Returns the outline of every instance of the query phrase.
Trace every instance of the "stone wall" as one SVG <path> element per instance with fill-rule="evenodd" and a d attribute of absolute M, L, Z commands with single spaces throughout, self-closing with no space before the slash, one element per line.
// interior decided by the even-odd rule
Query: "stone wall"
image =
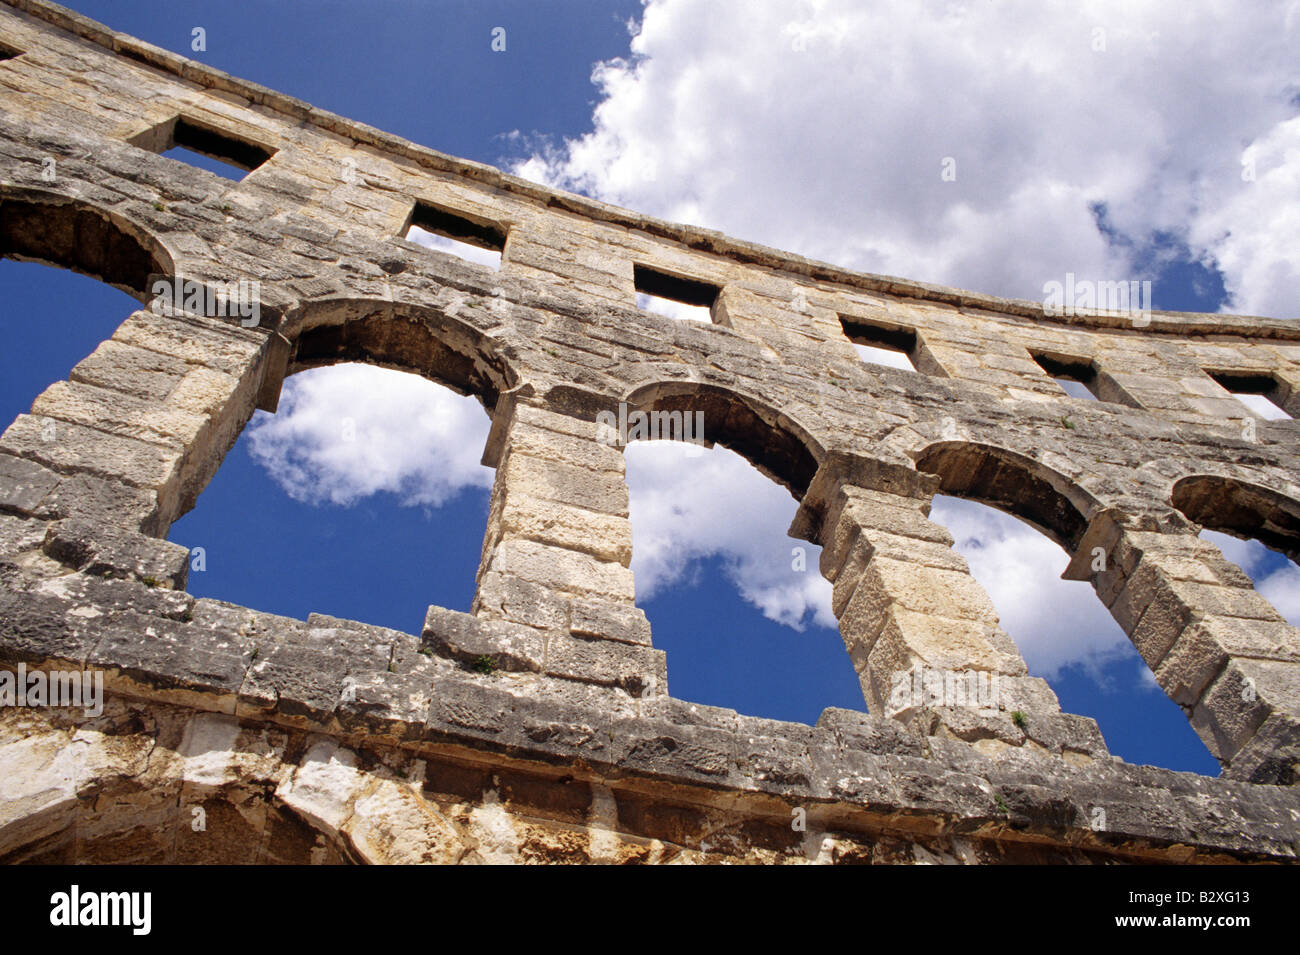
<path fill-rule="evenodd" d="M 106 674 L 106 712 L 2 710 L 0 856 L 3 860 L 498 861 L 1209 861 L 1295 858 L 1300 827 L 1300 636 L 1198 532 L 1204 525 L 1300 554 L 1300 449 L 1295 421 L 1257 421 L 1224 387 L 1242 383 L 1300 414 L 1300 325 L 1275 319 L 1179 313 L 1049 313 L 1043 306 L 849 271 L 544 188 L 398 139 L 124 36 L 42 0 L 4 0 L 0 19 L 0 254 L 77 269 L 134 294 L 143 306 L 0 436 L 0 659 L 7 668 L 93 668 Z M 471 614 L 432 607 L 419 637 L 315 615 L 300 622 L 185 594 L 188 552 L 164 540 L 171 524 L 192 507 L 256 408 L 273 410 L 286 375 L 347 360 L 408 370 L 480 399 L 494 421 L 483 461 L 497 471 Z M 635 595 L 622 449 L 598 418 L 629 411 L 702 413 L 706 438 L 742 454 L 801 503 L 791 534 L 819 544 L 842 632 L 872 716 L 829 709 L 814 728 L 676 701 Z M 929 506 L 938 491 L 993 504 L 1034 524 L 1074 556 L 1066 576 L 1089 581 L 1225 770 L 1221 780 L 1127 765 L 1110 756 L 1093 720 L 1063 713 L 1049 686 L 1033 677 Z M 918 668 L 999 678 L 997 706 L 892 705 L 890 688 Z M 165 305 L 153 295 L 159 276 L 220 288 L 257 282 L 258 321 Z M 499 272 L 403 239 L 411 221 L 502 251 Z M 679 322 L 635 307 L 636 291 L 667 290 L 711 302 L 712 323 Z M 157 155 L 179 143 L 252 167 L 238 183 Z M 852 342 L 887 342 L 908 351 L 916 372 L 863 364 Z M 1069 398 L 1048 371 L 1084 378 L 1101 401 Z M 194 806 L 208 807 L 202 838 L 189 825 Z"/>

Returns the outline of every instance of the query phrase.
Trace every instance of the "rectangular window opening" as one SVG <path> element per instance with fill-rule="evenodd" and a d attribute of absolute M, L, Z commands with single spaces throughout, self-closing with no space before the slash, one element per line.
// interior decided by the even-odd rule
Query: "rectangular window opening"
<path fill-rule="evenodd" d="M 450 210 L 423 202 L 417 201 L 402 237 L 424 247 L 456 256 L 464 260 L 499 270 L 507 237 L 506 231 L 498 225 L 489 222 L 471 219 Z"/>
<path fill-rule="evenodd" d="M 638 308 L 679 320 L 707 322 L 713 322 L 713 308 L 720 293 L 719 287 L 705 282 L 673 275 L 640 265 L 634 265 L 634 285 L 637 293 L 636 304 Z"/>
<path fill-rule="evenodd" d="M 913 371 L 917 371 L 915 358 L 918 341 L 915 330 L 903 326 L 870 321 L 864 319 L 841 316 L 840 321 L 845 334 L 853 345 L 860 358 L 867 363 Z"/>
<path fill-rule="evenodd" d="M 182 116 L 152 128 L 130 140 L 130 144 L 235 181 L 241 181 L 247 173 L 257 168 L 271 158 L 275 151 L 196 122 Z"/>
<path fill-rule="evenodd" d="M 1097 369 L 1090 360 L 1066 355 L 1042 353 L 1030 353 L 1034 360 L 1070 397 L 1086 400 L 1101 400 L 1098 390 L 1099 386 L 1099 375 Z"/>
<path fill-rule="evenodd" d="M 1292 420 L 1292 415 L 1282 408 L 1285 398 L 1283 385 L 1272 375 L 1265 373 L 1207 369 L 1206 373 L 1229 392 L 1242 404 L 1257 416 L 1266 420 Z"/>

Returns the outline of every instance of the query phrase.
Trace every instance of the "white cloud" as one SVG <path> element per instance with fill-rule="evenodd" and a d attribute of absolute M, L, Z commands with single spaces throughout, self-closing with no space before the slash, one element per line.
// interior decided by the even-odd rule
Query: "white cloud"
<path fill-rule="evenodd" d="M 1252 165 L 1253 182 L 1239 179 L 1205 213 L 1194 220 L 1192 239 L 1218 262 L 1225 275 L 1225 284 L 1233 299 L 1233 309 L 1245 313 L 1300 319 L 1300 261 L 1296 261 L 1300 243 L 1300 116 L 1279 124 L 1253 141 L 1243 152 L 1244 161 Z"/>
<path fill-rule="evenodd" d="M 736 583 L 741 596 L 770 619 L 802 630 L 808 622 L 835 628 L 836 624 L 830 605 L 831 587 L 818 571 L 819 547 L 786 536 L 798 505 L 788 491 L 764 476 L 737 454 L 719 446 L 707 451 L 675 441 L 636 442 L 625 450 L 634 538 L 633 567 L 640 602 L 688 580 L 697 560 L 719 557 L 728 576 Z M 795 569 L 798 547 L 803 553 L 803 570 Z"/>
<path fill-rule="evenodd" d="M 1300 3 L 1165 3 L 1112 0 L 1084 5 L 818 0 L 796 4 L 739 0 L 650 0 L 629 58 L 599 65 L 592 76 L 601 93 L 589 135 L 535 152 L 514 171 L 675 220 L 692 222 L 844 265 L 1031 299 L 1042 298 L 1042 282 L 1065 275 L 1134 278 L 1128 247 L 1113 248 L 1094 220 L 1093 204 L 1105 204 L 1108 224 L 1143 246 L 1157 229 L 1191 240 L 1195 254 L 1216 256 L 1239 308 L 1293 317 L 1300 283 L 1293 251 L 1300 242 L 1295 51 L 1300 30 Z M 1242 150 L 1253 143 L 1259 172 L 1253 184 L 1241 181 Z M 948 158 L 956 181 L 941 178 Z"/>
<path fill-rule="evenodd" d="M 1248 541 L 1205 529 L 1200 536 L 1218 547 L 1225 557 L 1240 566 L 1255 583 L 1257 591 L 1274 606 L 1291 625 L 1300 626 L 1300 568 L 1257 541 Z"/>
<path fill-rule="evenodd" d="M 712 322 L 711 309 L 706 306 L 691 305 L 662 297 L 638 293 L 636 297 L 636 304 L 638 308 L 653 312 L 680 321 L 694 321 L 708 323 Z"/>
<path fill-rule="evenodd" d="M 429 232 L 417 226 L 410 226 L 405 237 L 410 241 L 427 248 L 447 253 L 468 261 L 499 270 L 501 263 L 501 252 L 482 248 L 471 244 Z"/>
<path fill-rule="evenodd" d="M 1103 666 L 1129 648 L 1129 639 L 1110 614 L 1089 583 L 1059 579 L 1069 560 L 1064 550 L 1048 538 L 1005 513 L 972 502 L 945 497 L 937 497 L 930 517 L 948 528 L 956 542 L 956 549 L 966 558 L 977 581 L 987 590 L 999 614 L 1001 626 L 1015 641 L 1032 672 L 1050 678 L 1066 665 L 1081 664 L 1096 677 Z"/>
<path fill-rule="evenodd" d="M 246 431 L 251 455 L 291 497 L 301 501 L 347 505 L 378 492 L 393 493 L 404 505 L 438 507 L 466 487 L 491 487 L 494 471 L 479 464 L 490 423 L 479 403 L 412 374 L 358 364 L 346 364 L 302 372 L 286 380 L 276 415 L 258 412 Z"/>

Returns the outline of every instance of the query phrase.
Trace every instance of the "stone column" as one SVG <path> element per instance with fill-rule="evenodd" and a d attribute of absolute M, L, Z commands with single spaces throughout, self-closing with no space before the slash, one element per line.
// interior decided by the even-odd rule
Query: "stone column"
<path fill-rule="evenodd" d="M 0 507 L 20 518 L 52 523 L 44 528 L 44 553 L 74 567 L 102 566 L 183 588 L 187 566 L 185 549 L 162 541 L 172 522 L 191 507 L 262 398 L 273 409 L 288 350 L 286 342 L 276 334 L 213 318 L 140 310 L 131 315 L 108 340 L 72 369 L 68 380 L 56 382 L 36 398 L 30 414 L 20 415 L 0 437 Z"/>
<path fill-rule="evenodd" d="M 1300 779 L 1300 630 L 1287 624 L 1271 604 L 1255 591 L 1252 581 L 1213 545 L 1197 537 L 1197 527 L 1179 515 L 1135 518 L 1107 509 L 1094 516 L 1065 577 L 1090 580 L 1170 698 L 1180 705 L 1211 753 L 1222 763 L 1228 776 L 1259 782 L 1291 784 Z"/>
<path fill-rule="evenodd" d="M 596 422 L 552 411 L 508 393 L 499 400 L 484 462 L 497 467 L 472 614 L 482 620 L 502 622 L 496 632 L 520 667 L 582 682 L 618 686 L 640 698 L 667 693 L 664 654 L 651 647 L 649 622 L 637 606 L 630 564 L 632 540 L 622 449 L 599 442 Z M 446 630 L 445 612 L 432 610 L 439 620 L 425 632 Z M 452 655 L 465 656 L 475 648 L 453 647 Z"/>
<path fill-rule="evenodd" d="M 1029 741 L 1058 753 L 1102 755 L 1106 750 L 1093 720 L 1061 714 L 1058 699 L 1044 680 L 1031 677 L 1014 641 L 999 627 L 997 615 L 985 591 L 974 579 L 946 529 L 927 518 L 937 479 L 902 466 L 832 454 L 822 463 L 790 532 L 822 544 L 821 571 L 834 584 L 833 607 L 871 712 L 895 718 L 924 733 L 957 736 L 992 750 Z"/>

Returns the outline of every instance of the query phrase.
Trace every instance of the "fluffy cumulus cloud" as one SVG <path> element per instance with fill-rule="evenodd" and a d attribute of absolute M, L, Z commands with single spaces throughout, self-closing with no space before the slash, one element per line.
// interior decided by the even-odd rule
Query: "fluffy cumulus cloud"
<path fill-rule="evenodd" d="M 761 474 L 740 456 L 719 446 L 709 450 L 677 442 L 637 442 L 625 451 L 634 539 L 633 569 L 640 600 L 649 600 L 671 586 L 689 581 L 700 559 L 717 558 L 743 597 L 770 619 L 801 630 L 809 623 L 836 627 L 830 604 L 831 587 L 818 571 L 819 548 L 785 535 L 798 506 L 790 493 Z"/>
<path fill-rule="evenodd" d="M 258 413 L 246 432 L 249 451 L 291 497 L 305 502 L 347 505 L 369 495 L 386 491 L 410 506 L 438 507 L 467 487 L 490 487 L 495 472 L 479 463 L 491 422 L 478 402 L 411 374 L 354 363 L 302 372 L 286 380 L 276 415 Z"/>
<path fill-rule="evenodd" d="M 592 77 L 601 93 L 589 135 L 540 148 L 515 167 L 520 174 L 678 220 L 689 221 L 843 265 L 1031 299 L 1041 298 L 1043 282 L 1060 276 L 1137 277 L 1130 256 L 1152 248 L 1156 233 L 1190 244 L 1190 255 L 1219 266 L 1238 309 L 1297 317 L 1295 249 L 1300 242 L 1297 133 L 1300 85 L 1294 52 L 1300 40 L 1300 3 L 1091 2 L 1086 4 L 824 0 L 760 3 L 749 0 L 649 0 L 626 59 L 600 64 Z M 1109 242 L 1094 213 L 1101 207 L 1124 242 Z"/>
<path fill-rule="evenodd" d="M 1211 531 L 1204 531 L 1201 536 L 1216 545 L 1228 559 L 1233 561 L 1255 580 L 1257 589 L 1293 625 L 1300 626 L 1300 568 L 1256 541 L 1248 541 Z"/>
<path fill-rule="evenodd" d="M 1067 665 L 1081 665 L 1100 680 L 1102 669 L 1113 659 L 1133 654 L 1126 635 L 1110 615 L 1089 583 L 1060 579 L 1069 559 L 1065 551 L 1051 540 L 1008 515 L 986 506 L 948 497 L 938 497 L 931 513 L 932 519 L 945 525 L 954 537 L 956 549 L 967 559 L 973 575 L 985 587 L 998 611 L 1001 626 L 1014 638 L 1032 672 L 1050 677 Z"/>
<path fill-rule="evenodd" d="M 1243 182 L 1192 220 L 1191 239 L 1198 248 L 1204 248 L 1222 270 L 1234 309 L 1243 313 L 1284 317 L 1300 317 L 1300 173 L 1300 116 L 1279 124 L 1254 140 L 1244 152 L 1243 172 L 1254 179 Z"/>

